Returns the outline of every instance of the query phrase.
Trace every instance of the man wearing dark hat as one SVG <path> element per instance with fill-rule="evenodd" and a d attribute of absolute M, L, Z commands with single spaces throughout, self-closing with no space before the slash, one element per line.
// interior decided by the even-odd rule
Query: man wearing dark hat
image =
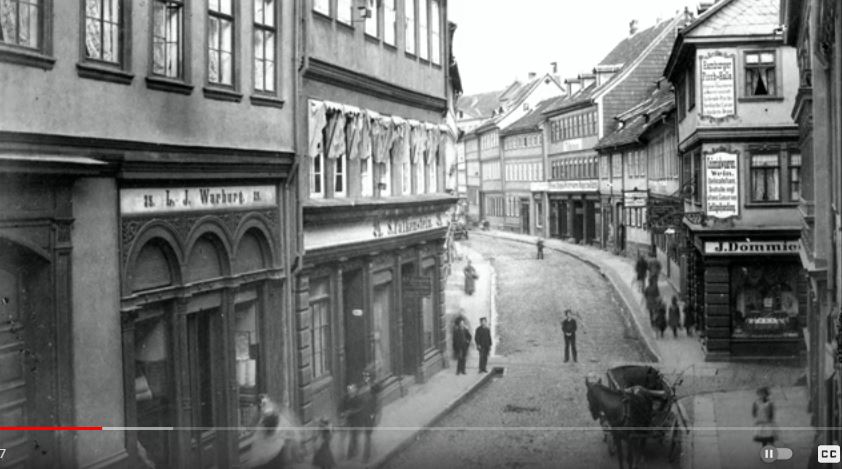
<path fill-rule="evenodd" d="M 574 362 L 577 362 L 576 336 L 577 326 L 576 320 L 570 316 L 572 311 L 569 309 L 564 310 L 564 318 L 561 322 L 562 329 L 564 337 L 565 350 L 564 357 L 564 361 L 565 363 L 569 361 L 571 349 L 572 351 L 572 357 Z"/>
<path fill-rule="evenodd" d="M 489 327 L 487 325 L 487 321 L 485 317 L 480 318 L 480 324 L 476 329 L 474 338 L 480 356 L 479 359 L 479 373 L 486 373 L 487 362 L 490 351 L 492 340 Z"/>

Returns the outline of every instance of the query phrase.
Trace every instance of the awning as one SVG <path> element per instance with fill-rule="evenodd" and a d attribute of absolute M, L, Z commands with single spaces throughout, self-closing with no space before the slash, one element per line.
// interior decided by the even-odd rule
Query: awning
<path fill-rule="evenodd" d="M 109 166 L 108 162 L 85 156 L 73 155 L 43 154 L 13 153 L 0 153 L 0 166 L 4 171 L 25 172 L 57 172 L 70 174 L 77 173 L 97 173 L 104 170 Z"/>

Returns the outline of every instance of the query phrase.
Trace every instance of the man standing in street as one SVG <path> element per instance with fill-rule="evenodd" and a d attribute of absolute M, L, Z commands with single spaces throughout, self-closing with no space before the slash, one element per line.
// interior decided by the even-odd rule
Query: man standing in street
<path fill-rule="evenodd" d="M 475 290 L 475 280 L 479 277 L 475 269 L 471 263 L 470 259 L 468 259 L 467 264 L 463 271 L 464 275 L 464 290 L 467 295 L 472 295 Z"/>
<path fill-rule="evenodd" d="M 536 259 L 541 260 L 545 259 L 544 258 L 544 242 L 542 238 L 538 238 L 537 243 L 536 241 L 537 250 L 537 254 Z"/>
<path fill-rule="evenodd" d="M 470 343 L 472 338 L 463 317 L 457 317 L 453 332 L 453 348 L 456 360 L 457 360 L 457 369 L 456 374 L 466 374 L 466 360 Z"/>
<path fill-rule="evenodd" d="M 487 321 L 485 317 L 480 319 L 480 326 L 477 327 L 475 331 L 475 341 L 480 356 L 479 359 L 479 373 L 487 373 L 487 362 L 490 351 L 492 340 L 489 327 L 487 325 Z"/>
<path fill-rule="evenodd" d="M 572 351 L 572 357 L 574 362 L 577 362 L 576 336 L 577 326 L 576 320 L 570 317 L 571 311 L 569 308 L 564 311 L 564 318 L 561 323 L 564 336 L 565 351 L 564 358 L 565 363 L 569 361 L 571 349 Z"/>

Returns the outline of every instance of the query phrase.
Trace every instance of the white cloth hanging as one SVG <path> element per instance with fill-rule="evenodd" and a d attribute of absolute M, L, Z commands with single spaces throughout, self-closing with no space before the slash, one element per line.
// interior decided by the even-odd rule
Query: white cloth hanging
<path fill-rule="evenodd" d="M 309 117 L 308 121 L 309 143 L 308 155 L 312 157 L 316 157 L 323 153 L 324 149 L 324 145 L 323 131 L 327 123 L 326 116 L 326 107 L 324 102 L 312 100 L 309 103 Z"/>

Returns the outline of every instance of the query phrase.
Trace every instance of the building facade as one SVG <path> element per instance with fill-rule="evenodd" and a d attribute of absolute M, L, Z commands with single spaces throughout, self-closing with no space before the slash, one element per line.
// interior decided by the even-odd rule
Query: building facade
<path fill-rule="evenodd" d="M 540 103 L 536 108 L 501 133 L 503 160 L 505 164 L 503 172 L 505 199 L 505 218 L 503 229 L 526 234 L 533 234 L 542 227 L 541 223 L 543 219 L 542 207 L 531 202 L 531 184 L 544 180 L 543 135 L 540 126 L 542 118 Z"/>
<path fill-rule="evenodd" d="M 449 67 L 452 58 L 449 36 L 442 33 L 447 22 L 447 2 L 442 0 L 392 0 L 368 4 L 367 16 L 349 0 L 316 0 L 303 13 L 304 26 L 298 139 L 308 145 L 298 173 L 302 203 L 303 247 L 297 261 L 299 272 L 295 293 L 295 404 L 305 424 L 323 417 L 335 420 L 346 385 L 361 382 L 364 371 L 371 371 L 382 386 L 385 402 L 401 396 L 404 382 L 423 381 L 442 367 L 445 347 L 444 288 L 444 243 L 456 197 L 447 193 L 448 170 L 455 161 L 446 161 L 447 147 L 455 145 L 455 129 L 445 125 L 444 116 L 453 111 Z"/>
<path fill-rule="evenodd" d="M 840 444 L 842 437 L 842 380 L 840 376 L 840 327 L 839 306 L 842 302 L 840 295 L 840 263 L 842 251 L 838 234 L 841 225 L 839 211 L 842 194 L 840 186 L 842 179 L 842 62 L 842 29 L 839 25 L 842 11 L 837 1 L 781 1 L 781 22 L 785 27 L 785 42 L 796 48 L 799 74 L 798 91 L 791 114 L 799 126 L 799 146 L 802 158 L 802 172 L 799 208 L 801 219 L 800 260 L 807 277 L 808 384 L 810 388 L 812 424 L 823 430 L 817 431 L 817 445 Z"/>
<path fill-rule="evenodd" d="M 284 346 L 289 343 L 291 209 L 296 199 L 287 182 L 294 159 L 294 135 L 292 103 L 295 89 L 293 4 L 259 0 L 210 2 L 107 2 L 63 2 L 59 1 L 4 2 L 0 7 L 0 100 L 0 154 L 2 198 L 8 204 L 0 216 L 0 275 L 3 292 L 0 400 L 6 425 L 232 427 L 255 425 L 259 393 L 281 402 L 288 400 Z M 29 467 L 142 467 L 146 460 L 159 467 L 238 466 L 242 444 L 249 432 L 212 431 L 1 433 L 5 464 Z M 28 22 L 6 21 L 26 8 Z"/>
<path fill-rule="evenodd" d="M 799 87 L 795 49 L 782 44 L 777 0 L 722 0 L 680 31 L 664 74 L 675 85 L 682 187 L 685 198 L 685 225 L 688 241 L 687 294 L 695 309 L 705 313 L 700 328 L 708 360 L 738 357 L 798 356 L 803 348 L 802 330 L 805 319 L 805 286 L 798 255 L 801 224 L 797 206 L 800 200 L 801 152 L 798 146 L 798 131 L 790 115 Z M 720 42 L 709 44 L 714 36 Z"/>

